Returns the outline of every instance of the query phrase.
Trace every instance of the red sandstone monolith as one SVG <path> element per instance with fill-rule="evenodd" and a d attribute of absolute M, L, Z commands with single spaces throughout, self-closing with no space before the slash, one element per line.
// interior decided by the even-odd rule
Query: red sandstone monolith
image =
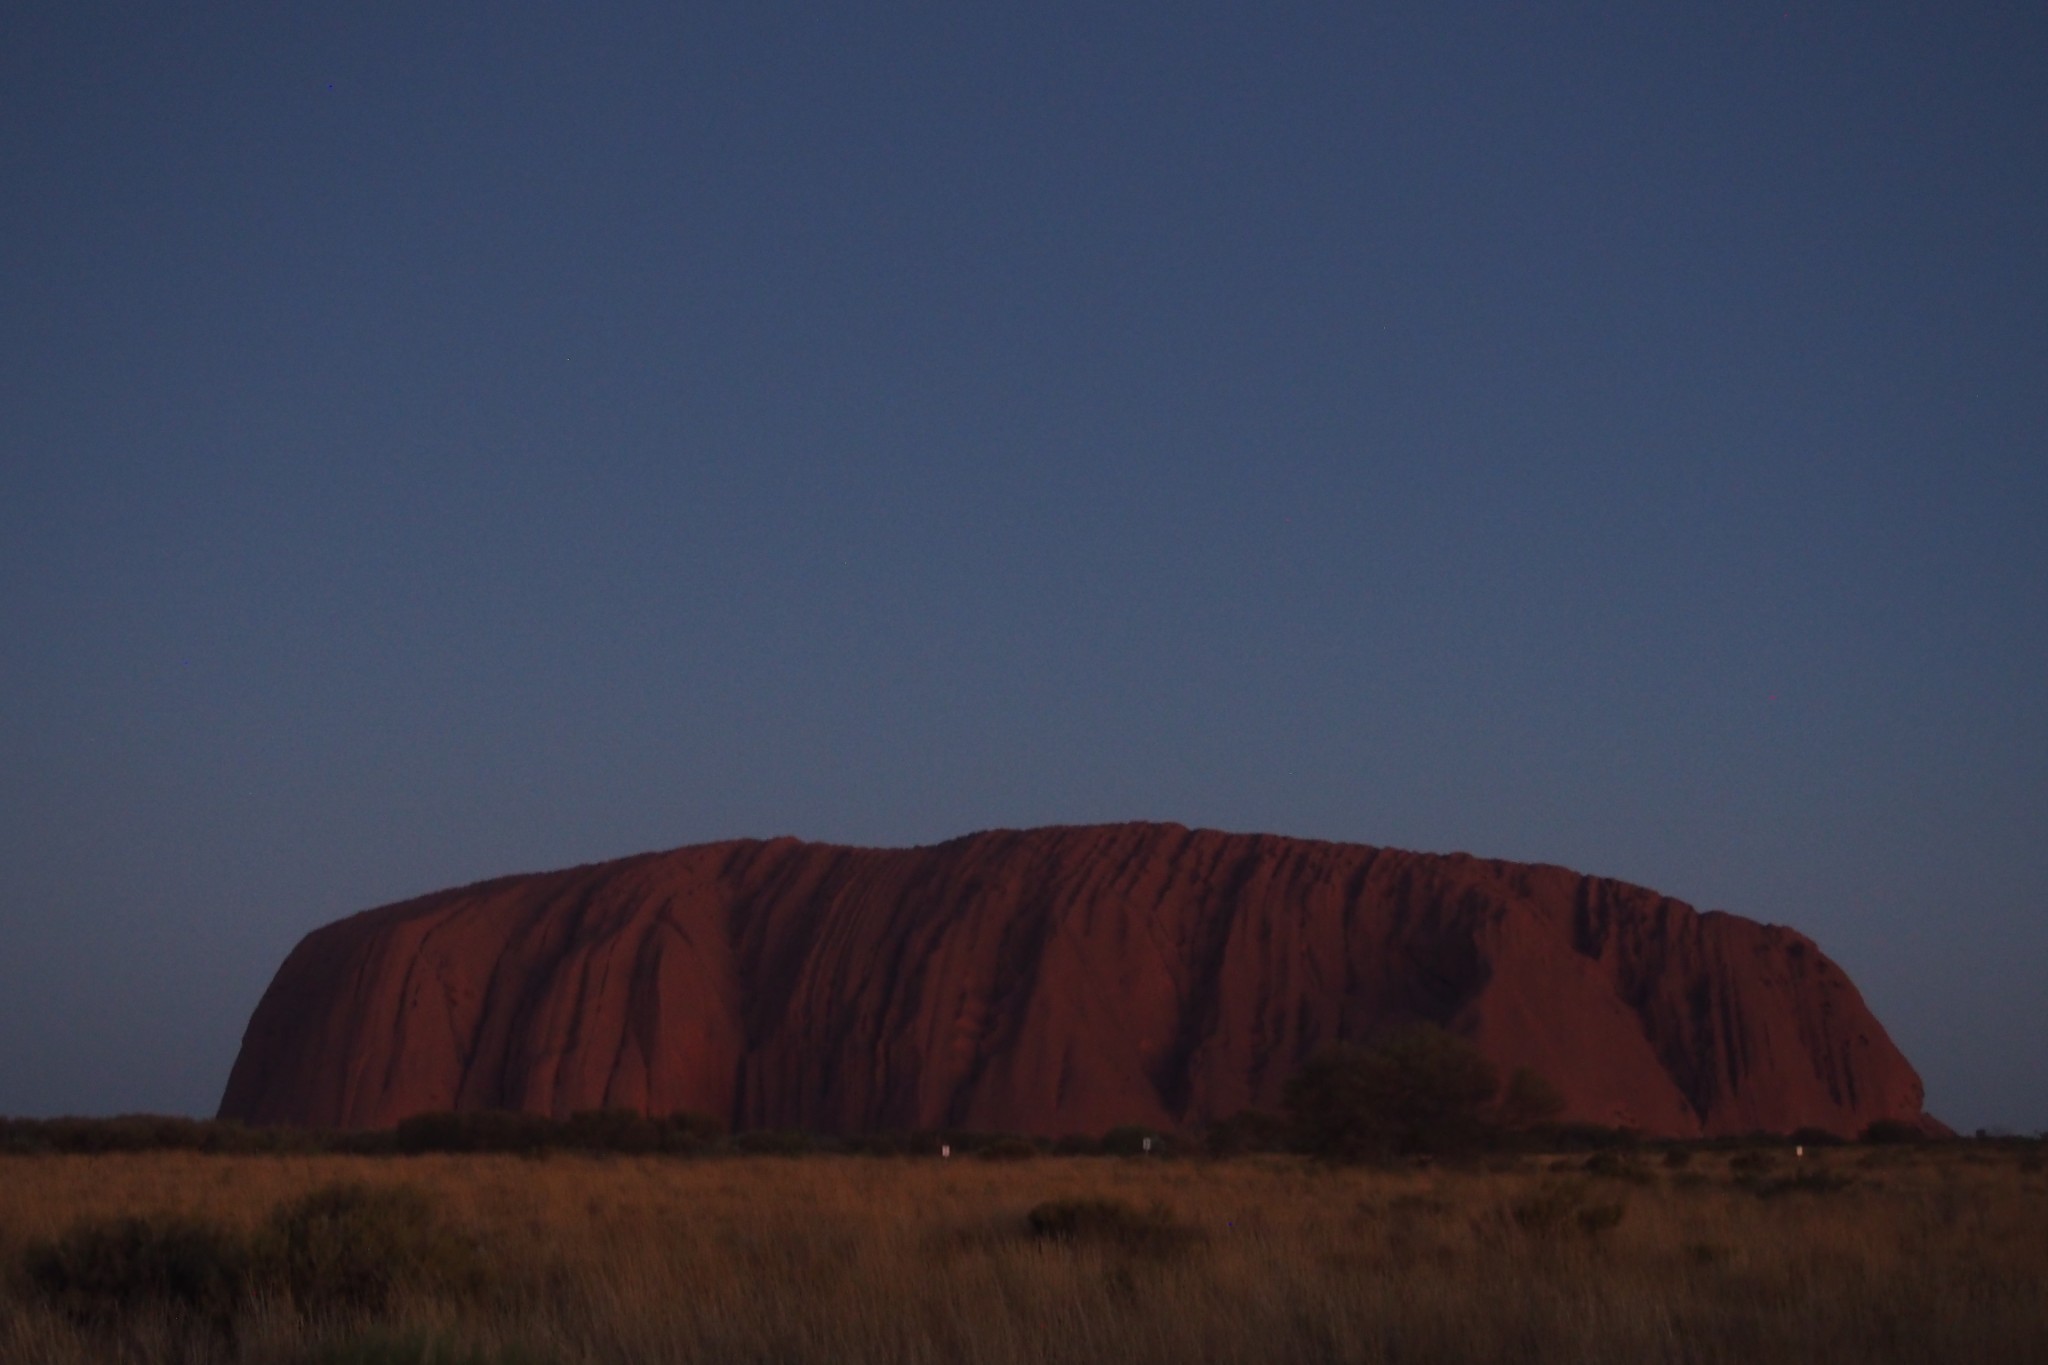
<path fill-rule="evenodd" d="M 1557 1085 L 1568 1118 L 1678 1137 L 1813 1127 L 1849 1135 L 1880 1119 L 1922 1122 L 1923 1085 L 1842 972 L 1802 935 L 1560 868 L 1267 836 L 1135 824 L 980 833 L 922 849 L 870 850 L 778 840 L 720 843 L 478 884 L 364 912 L 314 931 L 289 955 L 251 1019 L 219 1112 L 254 1123 L 376 1128 L 428 1110 L 510 1108 L 555 1115 L 606 1107 L 712 1113 L 735 1127 L 845 1131 L 959 1128 L 1061 1135 L 1131 1124 L 1184 1128 L 1280 1101 L 1286 1081 L 1317 1046 L 1424 1019 L 1469 1037 L 1503 1069 L 1529 1065 Z"/>

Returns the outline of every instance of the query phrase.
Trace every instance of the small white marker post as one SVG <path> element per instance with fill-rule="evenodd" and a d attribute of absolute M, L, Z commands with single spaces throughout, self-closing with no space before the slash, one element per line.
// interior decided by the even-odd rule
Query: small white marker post
<path fill-rule="evenodd" d="M 950 1144 L 942 1144 L 941 1151 L 942 1159 L 949 1159 L 951 1154 Z"/>
<path fill-rule="evenodd" d="M 1153 1145 L 1153 1139 L 1149 1137 L 1142 1138 L 1142 1148 L 1144 1152 L 1148 1154 L 1152 1151 Z"/>

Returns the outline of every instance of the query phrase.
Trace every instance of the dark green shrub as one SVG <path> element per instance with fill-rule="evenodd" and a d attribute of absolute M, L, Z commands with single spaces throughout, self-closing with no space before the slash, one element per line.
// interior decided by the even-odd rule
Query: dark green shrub
<path fill-rule="evenodd" d="M 734 1135 L 731 1144 L 734 1150 L 743 1154 L 791 1157 L 803 1156 L 826 1149 L 818 1138 L 804 1132 L 792 1130 L 757 1130 Z"/>
<path fill-rule="evenodd" d="M 1179 1153 L 1179 1144 L 1171 1135 L 1140 1125 L 1123 1125 L 1108 1130 L 1100 1140 L 1099 1149 L 1104 1155 L 1127 1156 L 1149 1156 L 1161 1157 Z"/>
<path fill-rule="evenodd" d="M 1538 1236 L 1551 1236 L 1574 1231 L 1585 1236 L 1599 1236 L 1619 1225 L 1625 1213 L 1625 1204 L 1618 1201 L 1593 1202 L 1582 1185 L 1559 1183 L 1546 1186 L 1526 1198 L 1511 1204 L 1508 1209 L 1510 1221 L 1524 1232 Z"/>
<path fill-rule="evenodd" d="M 1848 1174 L 1811 1166 L 1789 1175 L 1775 1179 L 1759 1179 L 1747 1182 L 1748 1186 L 1758 1197 L 1766 1199 L 1795 1194 L 1820 1195 L 1835 1193 L 1851 1187 L 1855 1182 Z"/>
<path fill-rule="evenodd" d="M 560 1125 L 557 1141 L 563 1147 L 578 1151 L 629 1154 L 641 1154 L 653 1151 L 661 1144 L 661 1127 L 656 1121 L 635 1110 L 608 1109 L 576 1112 Z"/>
<path fill-rule="evenodd" d="M 1026 1218 L 1032 1237 L 1065 1244 L 1102 1246 L 1145 1255 L 1164 1255 L 1182 1251 L 1202 1239 L 1199 1230 L 1181 1223 L 1162 1205 L 1141 1209 L 1120 1200 L 1097 1198 L 1079 1198 L 1044 1202 L 1032 1208 Z"/>
<path fill-rule="evenodd" d="M 1285 1102 L 1303 1143 L 1312 1154 L 1334 1161 L 1382 1160 L 1401 1155 L 1456 1153 L 1475 1149 L 1488 1137 L 1487 1110 L 1499 1086 L 1494 1066 L 1470 1043 L 1436 1026 L 1420 1025 L 1394 1032 L 1370 1047 L 1336 1043 L 1315 1055 L 1288 1085 Z"/>
<path fill-rule="evenodd" d="M 1681 1147 L 1673 1147 L 1666 1150 L 1661 1163 L 1668 1169 L 1681 1170 L 1690 1165 L 1693 1155 L 1692 1149 Z"/>
<path fill-rule="evenodd" d="M 408 1116 L 397 1124 L 394 1131 L 394 1142 L 398 1152 L 410 1154 L 465 1152 L 471 1150 L 477 1131 L 477 1120 L 455 1112 L 429 1112 Z"/>
<path fill-rule="evenodd" d="M 973 1154 L 980 1159 L 994 1161 L 1014 1161 L 1031 1159 L 1039 1156 L 1039 1150 L 1030 1140 L 1017 1136 L 1006 1136 L 993 1139 L 980 1146 Z"/>
<path fill-rule="evenodd" d="M 580 1111 L 561 1121 L 543 1115 L 509 1110 L 473 1110 L 423 1113 L 406 1117 L 389 1135 L 381 1135 L 388 1149 L 406 1153 L 504 1153 L 538 1155 L 552 1151 L 635 1154 L 653 1153 L 694 1154 L 713 1150 L 723 1145 L 724 1125 L 712 1116 L 684 1110 L 659 1118 L 629 1108 Z M 337 1139 L 335 1145 L 357 1151 L 361 1138 L 351 1134 L 344 1144 Z"/>
<path fill-rule="evenodd" d="M 543 1116 L 504 1110 L 417 1113 L 399 1122 L 392 1137 L 397 1151 L 408 1154 L 485 1152 L 535 1154 L 561 1144 L 560 1126 Z"/>
<path fill-rule="evenodd" d="M 874 1157 L 899 1157 L 909 1154 L 910 1150 L 902 1134 L 886 1133 L 855 1134 L 846 1140 L 846 1149 L 849 1154 Z"/>
<path fill-rule="evenodd" d="M 975 1130 L 944 1129 L 933 1132 L 928 1139 L 930 1145 L 923 1149 L 935 1153 L 945 1149 L 955 1158 L 978 1155 L 987 1146 L 1018 1135 L 992 1133 Z"/>
<path fill-rule="evenodd" d="M 0 1118 L 0 1153 L 12 1155 L 28 1155 L 45 1153 L 51 1150 L 51 1143 L 41 1124 L 35 1121 Z"/>
<path fill-rule="evenodd" d="M 412 1187 L 339 1184 L 322 1188 L 276 1210 L 257 1240 L 261 1272 L 283 1286 L 303 1312 L 380 1312 L 403 1290 L 425 1293 L 467 1292 L 480 1282 L 478 1248 L 441 1222 L 426 1194 Z"/>
<path fill-rule="evenodd" d="M 724 1123 L 714 1116 L 693 1111 L 676 1111 L 660 1122 L 659 1129 L 659 1147 L 665 1153 L 694 1154 L 715 1150 L 723 1144 L 726 1134 Z"/>
<path fill-rule="evenodd" d="M 1575 1211 L 1574 1221 L 1579 1231 L 1587 1236 L 1599 1236 L 1619 1225 L 1625 1213 L 1625 1205 L 1619 1202 L 1589 1204 Z"/>
<path fill-rule="evenodd" d="M 1547 1078 L 1526 1066 L 1513 1069 L 1502 1092 L 1495 1118 L 1501 1127 L 1513 1131 L 1527 1131 L 1554 1122 L 1565 1106 L 1563 1095 Z"/>
<path fill-rule="evenodd" d="M 1925 1141 L 1925 1136 L 1915 1124 L 1899 1120 L 1878 1120 L 1867 1126 L 1860 1136 L 1860 1141 L 1867 1145 L 1892 1145 L 1913 1144 Z"/>
<path fill-rule="evenodd" d="M 27 1154 L 49 1152 L 89 1155 L 122 1152 L 185 1150 L 213 1153 L 252 1153 L 337 1151 L 350 1149 L 358 1135 L 322 1131 L 280 1128 L 250 1128 L 233 1120 L 196 1120 L 179 1116 L 125 1115 L 105 1118 L 0 1119 L 0 1152 Z"/>
<path fill-rule="evenodd" d="M 1605 1150 L 1630 1150 L 1642 1145 L 1642 1135 L 1635 1130 L 1588 1123 L 1554 1123 L 1539 1126 L 1532 1134 L 1546 1150 L 1557 1152 L 1585 1152 Z"/>
<path fill-rule="evenodd" d="M 1211 1156 L 1224 1157 L 1258 1153 L 1275 1153 L 1293 1150 L 1296 1144 L 1293 1126 L 1284 1116 L 1256 1110 L 1244 1110 L 1211 1126 L 1203 1136 L 1203 1149 Z"/>
<path fill-rule="evenodd" d="M 1508 1209 L 1510 1220 L 1523 1231 L 1535 1234 L 1549 1234 L 1561 1229 L 1581 1203 L 1579 1193 L 1567 1185 L 1550 1185 L 1510 1205 Z"/>
<path fill-rule="evenodd" d="M 193 1220 L 177 1218 L 127 1218 L 80 1224 L 56 1240 L 29 1245 L 23 1256 L 24 1277 L 32 1290 L 63 1315 L 80 1324 L 104 1325 L 143 1310 L 173 1310 L 224 1324 L 244 1298 L 250 1280 L 250 1254 L 243 1240 L 226 1230 Z"/>
<path fill-rule="evenodd" d="M 364 1129 L 314 1135 L 318 1138 L 319 1145 L 308 1150 L 363 1156 L 391 1156 L 401 1154 L 394 1129 Z M 278 1150 L 299 1150 L 286 1147 Z"/>
<path fill-rule="evenodd" d="M 1625 1180 L 1637 1183 L 1645 1183 L 1653 1179 L 1651 1174 L 1632 1154 L 1611 1150 L 1596 1153 L 1585 1161 L 1583 1168 L 1588 1174 L 1603 1178 Z"/>

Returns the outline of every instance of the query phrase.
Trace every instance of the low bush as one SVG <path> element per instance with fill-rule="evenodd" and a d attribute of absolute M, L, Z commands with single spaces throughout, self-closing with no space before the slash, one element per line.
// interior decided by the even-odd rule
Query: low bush
<path fill-rule="evenodd" d="M 1577 1210 L 1574 1216 L 1574 1222 L 1579 1231 L 1589 1236 L 1598 1236 L 1618 1226 L 1625 1213 L 1626 1205 L 1619 1202 L 1589 1204 Z"/>
<path fill-rule="evenodd" d="M 1925 1134 L 1914 1124 L 1904 1121 L 1887 1119 L 1874 1121 L 1865 1128 L 1860 1136 L 1860 1141 L 1866 1145 L 1897 1145 L 1916 1144 L 1925 1141 Z"/>
<path fill-rule="evenodd" d="M 1211 1156 L 1225 1157 L 1258 1153 L 1277 1153 L 1291 1151 L 1297 1145 L 1293 1125 L 1282 1115 L 1248 1109 L 1217 1122 L 1203 1135 L 1203 1150 Z"/>
<path fill-rule="evenodd" d="M 1546 1186 L 1527 1198 L 1511 1204 L 1507 1211 L 1510 1222 L 1524 1232 L 1539 1236 L 1550 1236 L 1574 1232 L 1588 1236 L 1599 1236 L 1619 1225 L 1625 1215 L 1626 1205 L 1619 1201 L 1593 1201 L 1583 1185 L 1560 1183 Z"/>
<path fill-rule="evenodd" d="M 1530 1134 L 1539 1149 L 1556 1152 L 1579 1152 L 1634 1149 L 1642 1145 L 1642 1135 L 1635 1130 L 1588 1123 L 1555 1123 L 1538 1126 Z"/>
<path fill-rule="evenodd" d="M 477 1247 L 443 1223 L 426 1195 L 411 1187 L 344 1183 L 326 1186 L 276 1210 L 257 1238 L 256 1256 L 261 1272 L 287 1290 L 296 1306 L 307 1313 L 383 1311 L 400 1292 L 461 1293 L 476 1287 L 482 1276 Z"/>
<path fill-rule="evenodd" d="M 1833 1194 L 1847 1189 L 1855 1184 L 1854 1178 L 1847 1174 L 1818 1167 L 1809 1167 L 1786 1176 L 1774 1179 L 1754 1179 L 1743 1183 L 1761 1199 L 1800 1194 L 1815 1195 Z"/>
<path fill-rule="evenodd" d="M 106 1326 L 141 1313 L 163 1312 L 225 1325 L 255 1290 L 278 1289 L 306 1314 L 382 1312 L 402 1292 L 465 1294 L 482 1283 L 478 1248 L 441 1222 L 427 1196 L 411 1187 L 376 1187 L 336 1183 L 278 1208 L 252 1238 L 206 1222 L 174 1217 L 133 1218 L 81 1223 L 57 1239 L 30 1244 L 23 1252 L 20 1271 L 27 1286 L 59 1313 L 81 1325 Z"/>
<path fill-rule="evenodd" d="M 1596 1153 L 1587 1159 L 1583 1167 L 1588 1174 L 1607 1179 L 1618 1179 L 1638 1183 L 1648 1183 L 1654 1177 L 1632 1154 L 1617 1150 L 1606 1150 Z"/>
<path fill-rule="evenodd" d="M 884 1133 L 858 1134 L 845 1139 L 845 1150 L 850 1155 L 873 1157 L 900 1157 L 908 1154 L 910 1150 L 901 1134 L 882 1132 Z"/>
<path fill-rule="evenodd" d="M 956 1158 L 988 1156 L 995 1160 L 1022 1159 L 1039 1154 L 1044 1148 L 1039 1140 L 1017 1133 L 954 1129 L 920 1131 L 909 1135 L 910 1150 L 921 1155 L 949 1155 Z"/>
<path fill-rule="evenodd" d="M 282 1128 L 251 1128 L 233 1120 L 196 1120 L 187 1117 L 137 1114 L 98 1118 L 0 1119 L 0 1153 L 23 1155 L 54 1153 L 82 1155 L 160 1151 L 191 1151 L 215 1154 L 304 1153 L 346 1150 L 355 1135 Z"/>
<path fill-rule="evenodd" d="M 1565 1107 L 1563 1095 L 1548 1078 L 1528 1067 L 1522 1065 L 1511 1072 L 1498 1100 L 1493 1118 L 1499 1127 L 1510 1132 L 1529 1132 L 1554 1123 Z"/>
<path fill-rule="evenodd" d="M 535 1156 L 556 1152 L 693 1155 L 714 1151 L 722 1145 L 724 1125 L 713 1116 L 687 1111 L 657 1117 L 626 1108 L 582 1111 L 561 1120 L 519 1111 L 486 1109 L 415 1114 L 402 1120 L 390 1134 L 372 1134 L 403 1154 L 505 1153 Z"/>
<path fill-rule="evenodd" d="M 407 1154 L 448 1153 L 514 1153 L 537 1154 L 553 1145 L 557 1125 L 543 1116 L 500 1110 L 418 1113 L 400 1121 L 392 1136 L 397 1151 Z"/>
<path fill-rule="evenodd" d="M 224 1324 L 247 1295 L 252 1263 L 245 1241 L 222 1228 L 185 1218 L 129 1218 L 80 1224 L 56 1240 L 33 1243 L 23 1252 L 23 1276 L 34 1292 L 67 1318 L 84 1325 L 104 1325 L 137 1312 L 166 1310 Z"/>
<path fill-rule="evenodd" d="M 643 1154 L 657 1150 L 661 1146 L 662 1133 L 659 1121 L 634 1110 L 607 1109 L 577 1112 L 561 1124 L 553 1138 L 559 1145 L 571 1151 L 631 1154 Z"/>
<path fill-rule="evenodd" d="M 726 1136 L 725 1125 L 718 1117 L 700 1112 L 683 1110 L 672 1113 L 659 1122 L 659 1145 L 662 1152 L 674 1154 L 693 1154 L 713 1151 L 721 1146 Z"/>
<path fill-rule="evenodd" d="M 1125 1125 L 1110 1129 L 1100 1138 L 1099 1149 L 1102 1154 L 1116 1156 L 1152 1156 L 1159 1157 L 1178 1154 L 1180 1148 L 1178 1139 L 1161 1131 L 1137 1125 Z"/>
<path fill-rule="evenodd" d="M 1201 1239 L 1200 1231 L 1180 1222 L 1161 1204 L 1142 1209 L 1120 1200 L 1105 1198 L 1080 1198 L 1049 1201 L 1033 1207 L 1027 1215 L 1027 1225 L 1033 1238 L 1073 1245 L 1097 1245 L 1145 1255 L 1162 1255 L 1183 1251 Z"/>
<path fill-rule="evenodd" d="M 1332 1043 L 1311 1056 L 1285 1088 L 1286 1109 L 1306 1151 L 1326 1160 L 1343 1163 L 1382 1162 L 1402 1157 L 1473 1152 L 1493 1138 L 1493 1103 L 1500 1086 L 1495 1066 L 1469 1041 L 1435 1025 L 1417 1024 L 1390 1032 L 1372 1044 Z"/>
<path fill-rule="evenodd" d="M 811 1134 L 794 1130 L 756 1130 L 737 1134 L 730 1140 L 733 1150 L 745 1155 L 798 1157 L 834 1149 L 830 1143 Z"/>

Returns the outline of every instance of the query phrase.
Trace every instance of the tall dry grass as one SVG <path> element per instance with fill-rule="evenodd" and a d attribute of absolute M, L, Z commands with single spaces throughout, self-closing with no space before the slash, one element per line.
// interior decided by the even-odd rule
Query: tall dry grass
<path fill-rule="evenodd" d="M 2009 1153 L 1836 1150 L 1755 1172 L 1709 1154 L 1676 1171 L 1650 1160 L 1591 1175 L 1581 1159 L 1526 1159 L 1507 1170 L 1336 1171 L 1281 1157 L 1234 1161 L 769 1159 L 211 1157 L 180 1154 L 0 1160 L 0 1265 L 18 1266 L 25 1246 L 91 1219 L 177 1213 L 251 1231 L 279 1204 L 337 1180 L 418 1185 L 479 1249 L 488 1273 L 480 1293 L 408 1298 L 374 1319 L 310 1315 L 272 1294 L 249 1301 L 227 1332 L 143 1313 L 112 1326 L 80 1327 L 51 1311 L 16 1273 L 0 1293 L 0 1359 L 9 1362 L 557 1361 L 562 1362 L 1523 1362 L 2048 1362 L 2048 1178 Z M 1181 1233 L 1154 1241 L 1033 1236 L 1028 1212 L 1053 1200 L 1114 1200 Z"/>

